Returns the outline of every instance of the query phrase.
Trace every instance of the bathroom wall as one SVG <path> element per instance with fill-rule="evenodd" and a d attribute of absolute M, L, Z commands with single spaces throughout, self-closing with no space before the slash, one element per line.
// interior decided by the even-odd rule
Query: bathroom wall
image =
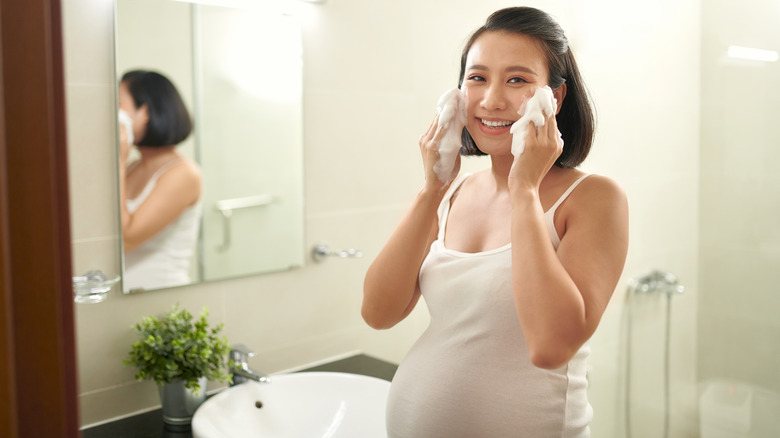
<path fill-rule="evenodd" d="M 152 383 L 133 381 L 133 370 L 121 364 L 134 338 L 131 325 L 145 315 L 162 313 L 177 301 L 194 312 L 208 305 L 213 322 L 224 322 L 230 341 L 245 343 L 259 353 L 250 365 L 265 372 L 276 372 L 359 350 L 398 363 L 428 321 L 423 304 L 405 321 L 390 331 L 376 332 L 365 327 L 359 315 L 363 274 L 422 183 L 417 139 L 431 121 L 439 94 L 456 85 L 460 51 L 469 33 L 493 10 L 515 4 L 509 1 L 332 0 L 323 4 L 300 4 L 304 49 L 304 139 L 305 149 L 306 248 L 323 241 L 336 248 L 358 248 L 366 254 L 362 259 L 331 259 L 292 271 L 128 296 L 113 292 L 104 304 L 76 306 L 82 424 L 91 424 L 157 406 L 157 393 Z M 586 6 L 575 0 L 527 2 L 555 14 L 567 30 L 597 106 L 599 126 L 595 149 L 583 169 L 612 176 L 627 190 L 631 209 L 631 244 L 624 277 L 594 339 L 590 374 L 594 437 L 623 437 L 622 361 L 625 348 L 623 317 L 626 280 L 657 267 L 673 271 L 689 288 L 675 303 L 672 325 L 680 332 L 673 342 L 675 392 L 680 393 L 677 412 L 693 411 L 695 316 L 697 284 L 698 109 L 699 89 L 694 85 L 699 75 L 699 2 L 663 0 L 639 7 L 612 0 L 594 0 Z M 93 268 L 119 272 L 119 220 L 116 210 L 115 81 L 113 67 L 113 2 L 106 0 L 64 0 L 64 18 L 74 269 L 78 273 Z M 637 430 L 658 422 L 661 339 L 663 307 L 657 302 L 638 303 L 634 338 L 637 418 L 632 420 Z M 466 169 L 485 167 L 485 159 L 468 159 Z M 682 418 L 674 426 L 686 431 L 692 427 Z"/>
<path fill-rule="evenodd" d="M 780 62 L 741 61 L 727 58 L 725 54 L 730 44 L 774 50 L 780 49 L 780 35 L 775 31 L 780 15 L 780 3 L 749 0 L 736 9 L 728 7 L 729 2 L 717 0 L 703 4 L 703 29 L 705 37 L 702 54 L 703 126 L 702 134 L 701 235 L 701 293 L 699 307 L 699 377 L 703 385 L 712 380 L 741 382 L 780 393 L 780 379 L 776 376 L 780 365 L 780 320 L 777 316 L 780 300 L 778 289 L 780 282 L 780 231 L 777 225 L 780 214 L 780 176 L 775 169 L 780 157 L 780 127 L 777 122 L 780 117 L 780 86 L 776 83 L 780 73 Z"/>

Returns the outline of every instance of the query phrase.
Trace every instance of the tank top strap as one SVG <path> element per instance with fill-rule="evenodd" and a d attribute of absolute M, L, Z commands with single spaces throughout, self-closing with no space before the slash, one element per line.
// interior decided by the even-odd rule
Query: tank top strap
<path fill-rule="evenodd" d="M 127 165 L 126 170 L 127 171 L 129 171 L 133 169 L 139 165 L 141 161 L 140 159 L 136 159 Z"/>
<path fill-rule="evenodd" d="M 585 174 L 572 183 L 567 189 L 559 198 L 545 213 L 546 214 L 549 212 L 554 215 L 554 213 L 557 209 L 580 183 L 591 174 Z"/>
<path fill-rule="evenodd" d="M 182 158 L 176 158 L 166 163 L 157 170 L 154 173 L 147 182 L 139 195 L 135 198 L 126 200 L 130 212 L 133 213 L 146 199 L 155 187 L 158 179 L 164 173 L 175 164 L 183 160 Z M 138 163 L 136 161 L 132 164 Z"/>
<path fill-rule="evenodd" d="M 471 173 L 466 173 L 455 180 L 445 194 L 438 209 L 438 229 L 437 240 L 442 241 L 444 240 L 446 225 L 451 205 L 451 200 L 453 196 L 465 180 Z M 554 226 L 554 215 L 556 210 L 582 181 L 587 178 L 591 174 L 585 174 L 572 183 L 559 198 L 544 214 L 551 240 L 556 248 L 561 241 Z"/>
<path fill-rule="evenodd" d="M 437 240 L 444 241 L 445 229 L 451 204 L 451 199 L 454 194 L 459 188 L 466 178 L 472 174 L 466 173 L 457 178 L 448 189 L 441 202 L 438 211 L 438 216 L 439 220 L 438 225 L 438 231 Z"/>
<path fill-rule="evenodd" d="M 152 176 L 148 179 L 147 185 L 144 189 L 145 192 L 147 187 L 149 186 L 154 187 L 158 179 L 162 175 L 174 165 L 182 161 L 182 158 L 177 158 L 167 162 L 154 172 Z"/>
<path fill-rule="evenodd" d="M 583 180 L 591 174 L 586 174 L 577 179 L 574 183 L 572 183 L 553 205 L 544 213 L 544 217 L 553 246 L 557 249 L 560 243 L 560 238 L 555 227 L 554 220 L 554 216 L 557 209 L 561 204 Z"/>
<path fill-rule="evenodd" d="M 184 159 L 180 157 L 175 159 L 171 160 L 164 164 L 156 171 L 155 172 L 150 179 L 151 180 L 155 180 L 157 179 L 170 168 L 175 164 L 179 163 L 180 162 Z"/>

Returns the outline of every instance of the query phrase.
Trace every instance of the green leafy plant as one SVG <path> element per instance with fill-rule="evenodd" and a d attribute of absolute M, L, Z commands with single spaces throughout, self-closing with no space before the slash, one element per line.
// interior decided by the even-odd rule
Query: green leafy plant
<path fill-rule="evenodd" d="M 133 326 L 140 339 L 132 345 L 128 358 L 124 360 L 125 365 L 134 365 L 139 369 L 135 376 L 137 380 L 153 380 L 159 385 L 184 380 L 186 387 L 197 393 L 199 389 L 198 378 L 203 377 L 217 381 L 230 381 L 232 377 L 228 372 L 230 364 L 226 357 L 230 349 L 227 338 L 218 336 L 223 327 L 223 323 L 209 329 L 207 320 L 208 309 L 204 307 L 198 320 L 194 320 L 191 313 L 177 304 L 161 320 L 154 316 L 147 316 Z"/>

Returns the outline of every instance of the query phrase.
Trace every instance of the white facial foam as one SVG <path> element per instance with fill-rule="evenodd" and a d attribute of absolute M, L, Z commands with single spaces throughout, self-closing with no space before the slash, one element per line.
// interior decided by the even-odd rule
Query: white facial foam
<path fill-rule="evenodd" d="M 127 134 L 128 144 L 133 146 L 134 142 L 134 137 L 132 120 L 127 112 L 119 108 L 118 113 L 118 120 L 120 124 L 124 125 Z"/>
<path fill-rule="evenodd" d="M 445 130 L 438 147 L 439 155 L 439 159 L 434 165 L 434 170 L 439 180 L 446 184 L 454 178 L 454 166 L 462 144 L 461 138 L 461 134 L 467 120 L 466 97 L 457 87 L 448 91 L 441 96 L 437 104 L 437 111 L 439 115 L 439 129 Z"/>
<path fill-rule="evenodd" d="M 513 136 L 511 150 L 512 154 L 516 157 L 523 153 L 525 146 L 525 134 L 529 123 L 533 123 L 537 130 L 544 125 L 547 118 L 554 114 L 557 107 L 557 101 L 554 97 L 552 90 L 549 86 L 538 87 L 533 96 L 523 104 L 518 112 L 522 117 L 512 125 L 510 132 Z"/>

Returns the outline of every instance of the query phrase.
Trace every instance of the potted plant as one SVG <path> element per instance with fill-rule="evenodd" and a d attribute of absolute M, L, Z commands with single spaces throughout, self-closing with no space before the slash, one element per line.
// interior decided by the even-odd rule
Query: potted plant
<path fill-rule="evenodd" d="M 189 428 L 193 412 L 205 399 L 205 386 L 208 380 L 223 381 L 230 381 L 228 354 L 230 349 L 227 338 L 218 336 L 223 327 L 222 323 L 210 329 L 207 321 L 208 309 L 204 306 L 199 319 L 195 320 L 190 312 L 176 304 L 170 312 L 160 319 L 149 315 L 133 326 L 140 338 L 132 346 L 125 364 L 137 367 L 138 371 L 135 375 L 137 380 L 154 380 L 157 385 L 163 409 L 163 421 L 169 429 Z"/>

